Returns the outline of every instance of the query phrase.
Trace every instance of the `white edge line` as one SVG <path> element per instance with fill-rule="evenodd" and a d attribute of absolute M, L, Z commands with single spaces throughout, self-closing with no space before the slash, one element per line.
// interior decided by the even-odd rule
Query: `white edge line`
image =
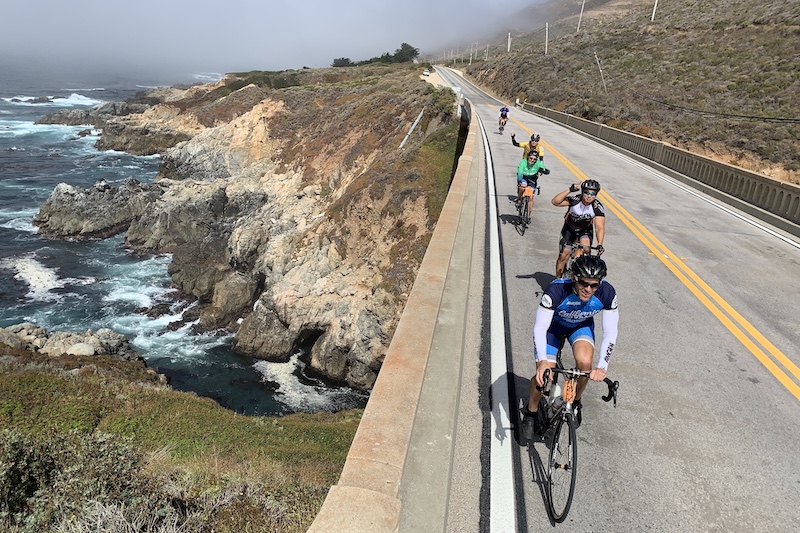
<path fill-rule="evenodd" d="M 492 404 L 490 466 L 490 531 L 496 533 L 517 531 L 512 451 L 515 444 L 509 416 L 511 409 L 509 401 L 508 374 L 506 359 L 505 331 L 506 327 L 503 305 L 499 247 L 499 230 L 497 224 L 497 210 L 495 186 L 487 135 L 483 124 L 476 112 L 483 138 L 487 171 L 488 194 L 487 199 L 489 215 L 490 257 L 490 330 L 491 352 L 491 392 Z"/>

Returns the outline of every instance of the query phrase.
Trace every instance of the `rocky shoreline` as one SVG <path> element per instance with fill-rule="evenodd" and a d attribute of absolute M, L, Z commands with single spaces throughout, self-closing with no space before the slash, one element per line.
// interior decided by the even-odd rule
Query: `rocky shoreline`
<path fill-rule="evenodd" d="M 92 356 L 99 355 L 106 355 L 122 360 L 144 362 L 143 358 L 130 345 L 125 336 L 106 328 L 95 331 L 89 330 L 83 333 L 71 332 L 50 332 L 35 324 L 27 322 L 0 329 L 0 342 L 17 349 L 29 351 L 37 351 L 45 355 L 56 357 L 67 355 Z"/>
<path fill-rule="evenodd" d="M 108 357 L 114 360 L 129 362 L 146 375 L 148 381 L 163 386 L 168 386 L 168 378 L 148 368 L 144 359 L 131 345 L 126 337 L 107 328 L 82 332 L 49 331 L 33 323 L 25 322 L 0 329 L 0 345 L 5 345 L 13 350 L 36 353 L 55 359 L 71 359 L 74 363 L 84 361 L 76 367 L 97 366 L 92 363 L 95 357 Z"/>
<path fill-rule="evenodd" d="M 427 138 L 452 124 L 452 105 L 436 105 L 444 93 L 433 90 L 410 69 L 397 69 L 376 77 L 382 90 L 358 82 L 364 73 L 335 68 L 337 77 L 345 72 L 353 79 L 328 83 L 322 81 L 327 72 L 303 73 L 311 78 L 294 87 L 273 90 L 266 82 L 248 83 L 233 76 L 215 84 L 142 93 L 130 103 L 99 106 L 84 114 L 68 111 L 44 118 L 49 123 L 83 123 L 103 129 L 97 148 L 123 150 L 136 154 L 162 154 L 161 166 L 154 183 L 144 184 L 132 179 L 116 187 L 103 182 L 85 190 L 60 183 L 33 219 L 41 234 L 59 239 L 91 239 L 124 233 L 126 244 L 138 253 L 172 253 L 169 273 L 182 296 L 200 301 L 197 329 L 205 331 L 223 330 L 234 333 L 234 350 L 263 359 L 285 362 L 296 349 L 303 349 L 311 368 L 332 381 L 368 391 L 373 385 L 436 219 L 429 207 L 430 191 L 421 186 L 430 170 L 418 167 L 417 158 Z M 422 108 L 432 109 L 403 151 L 395 150 Z M 364 106 L 372 110 L 369 128 L 362 125 Z"/>

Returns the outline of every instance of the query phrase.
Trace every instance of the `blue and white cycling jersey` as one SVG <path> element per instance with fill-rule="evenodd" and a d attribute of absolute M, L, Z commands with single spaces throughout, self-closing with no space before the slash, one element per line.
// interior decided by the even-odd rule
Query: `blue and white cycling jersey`
<path fill-rule="evenodd" d="M 560 279 L 554 281 L 546 287 L 536 314 L 533 334 L 534 340 L 534 354 L 537 361 L 546 359 L 554 362 L 561 337 L 566 337 L 572 345 L 577 341 L 586 341 L 594 345 L 594 316 L 602 312 L 603 336 L 600 351 L 600 358 L 598 368 L 606 369 L 613 353 L 616 342 L 618 327 L 618 312 L 616 291 L 611 284 L 602 281 L 588 301 L 583 302 L 573 290 L 573 283 L 571 279 Z"/>
<path fill-rule="evenodd" d="M 604 310 L 617 310 L 616 292 L 612 285 L 603 280 L 588 302 L 584 302 L 574 293 L 573 282 L 569 279 L 559 279 L 554 281 L 545 289 L 540 305 L 546 309 L 554 311 L 553 322 L 568 328 L 576 327 L 582 325 L 591 320 L 593 316 Z"/>

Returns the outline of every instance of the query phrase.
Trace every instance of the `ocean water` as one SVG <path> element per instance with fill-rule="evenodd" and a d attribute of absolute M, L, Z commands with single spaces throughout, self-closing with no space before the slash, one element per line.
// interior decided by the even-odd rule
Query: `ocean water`
<path fill-rule="evenodd" d="M 131 177 L 146 183 L 153 180 L 159 166 L 159 156 L 140 157 L 113 151 L 98 151 L 94 146 L 101 132 L 93 130 L 83 137 L 78 134 L 89 126 L 35 125 L 35 121 L 48 113 L 65 108 L 87 108 L 102 102 L 124 100 L 147 87 L 212 81 L 221 75 L 206 73 L 163 79 L 95 75 L 63 76 L 32 75 L 0 65 L 0 327 L 28 321 L 51 330 L 82 331 L 107 327 L 125 335 L 146 360 L 149 367 L 168 376 L 172 387 L 212 398 L 226 408 L 248 415 L 279 415 L 293 412 L 335 410 L 363 406 L 367 395 L 350 389 L 329 387 L 307 375 L 297 353 L 286 363 L 271 363 L 237 355 L 230 350 L 231 335 L 194 333 L 190 323 L 176 330 L 169 328 L 191 304 L 177 299 L 166 271 L 170 256 L 136 257 L 125 246 L 122 236 L 89 242 L 53 241 L 38 235 L 32 221 L 40 206 L 59 182 L 87 188 L 102 178 L 113 185 Z M 167 303 L 171 312 L 155 318 L 147 316 L 143 309 Z M 52 101 L 38 104 L 33 99 L 47 96 Z"/>

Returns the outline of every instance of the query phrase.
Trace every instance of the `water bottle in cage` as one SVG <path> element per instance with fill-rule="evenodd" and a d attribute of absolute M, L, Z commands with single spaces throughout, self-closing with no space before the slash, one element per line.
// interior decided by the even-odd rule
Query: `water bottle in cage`
<path fill-rule="evenodd" d="M 558 382 L 551 383 L 550 392 L 550 404 L 551 414 L 555 414 L 563 403 L 562 388 Z"/>

